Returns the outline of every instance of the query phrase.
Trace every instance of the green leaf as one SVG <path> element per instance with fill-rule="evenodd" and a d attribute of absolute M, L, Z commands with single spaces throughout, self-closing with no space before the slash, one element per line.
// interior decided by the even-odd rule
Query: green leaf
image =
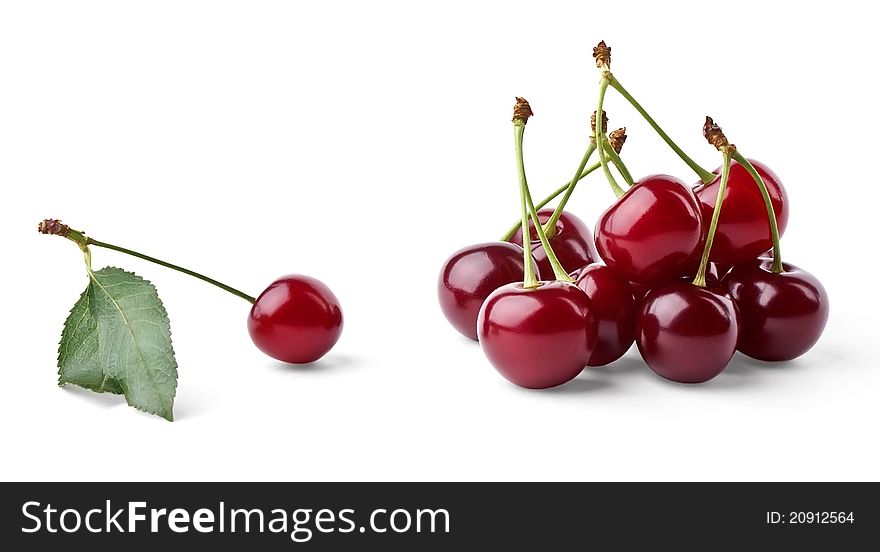
<path fill-rule="evenodd" d="M 74 306 L 65 323 L 59 348 L 59 384 L 74 384 L 93 391 L 123 394 L 129 405 L 149 413 L 171 420 L 177 383 L 177 368 L 171 341 L 169 319 L 155 288 L 151 283 L 132 273 L 116 268 L 108 267 L 91 273 L 89 285 Z"/>
<path fill-rule="evenodd" d="M 98 361 L 98 333 L 97 322 L 90 309 L 90 286 L 82 294 L 70 313 L 65 323 L 59 348 L 58 364 L 59 368 L 59 384 L 73 384 L 97 392 L 122 393 L 122 389 L 116 381 L 108 377 Z"/>

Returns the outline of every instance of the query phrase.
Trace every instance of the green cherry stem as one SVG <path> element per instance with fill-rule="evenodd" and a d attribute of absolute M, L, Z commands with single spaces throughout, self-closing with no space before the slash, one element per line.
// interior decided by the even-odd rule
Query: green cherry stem
<path fill-rule="evenodd" d="M 514 126 L 515 148 L 519 185 L 521 209 L 521 221 L 520 226 L 522 230 L 524 254 L 524 276 L 523 287 L 527 289 L 538 287 L 539 283 L 534 269 L 531 251 L 531 238 L 529 228 L 529 213 L 527 197 L 527 186 L 522 149 L 522 145 L 526 120 L 514 118 Z"/>
<path fill-rule="evenodd" d="M 723 201 L 729 176 L 730 169 L 731 151 L 734 148 L 730 146 L 723 146 L 721 150 L 723 158 L 721 179 L 716 200 L 701 259 L 697 273 L 693 281 L 693 284 L 704 288 L 706 284 L 706 274 L 709 258 L 722 208 Z"/>
<path fill-rule="evenodd" d="M 552 193 L 536 204 L 536 209 L 541 209 L 553 200 L 564 193 L 569 189 L 571 182 L 569 181 L 556 189 Z M 513 236 L 521 227 L 521 223 L 518 221 L 501 237 L 500 241 L 509 241 Z M 594 162 L 591 166 L 586 168 L 578 177 L 578 182 L 584 178 L 601 167 L 600 162 Z"/>
<path fill-rule="evenodd" d="M 696 173 L 703 183 L 708 183 L 715 179 L 716 175 L 708 171 L 699 165 L 680 148 L 659 125 L 611 73 L 606 73 L 604 77 L 608 82 L 608 84 L 624 97 L 640 114 L 673 151 Z"/>
<path fill-rule="evenodd" d="M 769 193 L 763 179 L 749 160 L 737 151 L 734 151 L 732 157 L 750 173 L 759 188 L 767 209 L 773 247 L 773 262 L 771 267 L 771 271 L 778 274 L 784 272 L 782 261 L 778 224 L 775 213 Z"/>
<path fill-rule="evenodd" d="M 123 253 L 182 273 L 193 277 L 217 287 L 247 301 L 252 304 L 256 302 L 255 298 L 221 282 L 199 273 L 138 252 L 133 250 L 93 239 L 87 236 L 82 232 L 73 229 L 57 220 L 47 219 L 39 224 L 38 229 L 43 234 L 62 236 L 76 243 L 85 254 L 87 267 L 91 274 L 91 255 L 89 246 L 101 247 Z"/>
<path fill-rule="evenodd" d="M 634 186 L 634 179 L 618 153 L 614 150 L 609 141 L 605 140 L 603 144 L 606 154 L 611 160 L 629 187 Z"/>
<path fill-rule="evenodd" d="M 602 117 L 605 94 L 610 82 L 604 74 L 600 81 L 598 106 L 597 108 L 595 140 L 601 165 L 610 186 L 617 197 L 621 197 L 625 192 L 618 184 L 612 174 L 608 165 L 608 159 L 604 145 L 607 141 L 604 133 Z"/>
<path fill-rule="evenodd" d="M 556 232 L 556 225 L 562 213 L 585 169 L 586 165 L 596 148 L 596 144 L 592 140 L 585 152 L 583 157 L 579 165 L 562 198 L 549 219 L 544 226 L 543 230 L 548 236 L 552 237 Z"/>
<path fill-rule="evenodd" d="M 521 198 L 526 204 L 539 239 L 546 253 L 556 280 L 568 282 L 574 282 L 561 265 L 552 248 L 538 216 L 537 211 L 530 193 L 525 172 L 522 149 L 523 139 L 526 122 L 533 113 L 527 101 L 523 98 L 517 96 L 513 119 L 515 131 L 515 146 L 521 193 Z M 531 263 L 530 229 L 527 220 L 523 218 L 521 225 L 523 235 L 525 270 L 524 287 L 528 289 L 540 285 L 530 267 Z"/>

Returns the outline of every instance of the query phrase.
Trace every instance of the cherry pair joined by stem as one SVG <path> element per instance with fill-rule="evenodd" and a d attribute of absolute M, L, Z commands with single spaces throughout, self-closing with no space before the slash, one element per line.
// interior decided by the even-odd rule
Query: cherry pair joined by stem
<path fill-rule="evenodd" d="M 724 207 L 719 218 L 710 260 L 729 266 L 752 261 L 772 246 L 772 238 L 767 208 L 761 193 L 752 176 L 740 163 L 732 161 L 724 200 Z M 789 200 L 780 179 L 769 167 L 757 161 L 749 159 L 751 163 L 763 179 L 773 206 L 780 236 L 784 233 L 789 217 Z M 721 175 L 708 184 L 699 184 L 694 190 L 702 211 L 703 219 L 707 221 L 711 218 L 718 191 Z M 721 169 L 716 169 L 715 173 L 719 174 Z"/>
<path fill-rule="evenodd" d="M 772 259 L 760 258 L 736 267 L 725 277 L 725 282 L 739 309 L 742 320 L 742 329 L 737 348 L 743 353 L 761 361 L 783 361 L 795 359 L 808 351 L 818 340 L 824 330 L 829 314 L 829 303 L 827 294 L 822 284 L 815 276 L 789 263 L 783 263 L 783 273 L 772 272 Z"/>
<path fill-rule="evenodd" d="M 328 287 L 317 279 L 301 275 L 289 275 L 278 279 L 263 291 L 253 304 L 248 319 L 248 331 L 255 345 L 268 356 L 287 363 L 300 364 L 312 363 L 324 356 L 338 342 L 343 326 L 343 315 L 338 299 Z"/>
<path fill-rule="evenodd" d="M 557 221 L 555 227 L 547 230 L 547 237 L 553 250 L 564 269 L 570 273 L 597 260 L 592 234 L 589 228 L 581 219 L 570 212 L 563 211 Z M 532 247 L 532 254 L 536 261 L 541 274 L 549 276 L 553 273 L 547 254 L 537 235 L 533 220 L 529 223 Z M 541 224 L 547 224 L 555 210 L 547 208 L 537 212 Z M 521 228 L 509 240 L 522 247 L 523 241 Z"/>
<path fill-rule="evenodd" d="M 437 286 L 438 299 L 443 313 L 452 326 L 463 335 L 477 341 L 477 319 L 480 308 L 490 293 L 502 286 L 522 279 L 524 268 L 524 251 L 522 247 L 506 242 L 490 242 L 465 247 L 454 253 L 445 261 L 441 270 Z M 540 271 L 535 265 L 533 259 L 533 266 L 540 276 Z"/>
<path fill-rule="evenodd" d="M 503 377 L 520 386 L 533 389 L 543 389 L 563 384 L 577 376 L 588 362 L 597 344 L 597 324 L 592 312 L 590 300 L 583 291 L 570 282 L 542 282 L 535 288 L 525 288 L 522 282 L 509 284 L 499 288 L 489 295 L 480 311 L 477 325 L 480 345 L 490 362 Z"/>
<path fill-rule="evenodd" d="M 600 216 L 596 228 L 596 244 L 599 256 L 612 268 L 628 280 L 637 283 L 651 286 L 671 281 L 678 277 L 693 273 L 697 266 L 702 248 L 702 217 L 699 204 L 691 188 L 676 178 L 668 175 L 653 175 L 641 179 Z"/>

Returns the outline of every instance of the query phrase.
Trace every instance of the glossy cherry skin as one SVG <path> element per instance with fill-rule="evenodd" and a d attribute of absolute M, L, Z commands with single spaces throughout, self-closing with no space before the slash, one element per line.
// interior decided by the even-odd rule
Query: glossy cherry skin
<path fill-rule="evenodd" d="M 694 271 L 699 261 L 702 239 L 702 218 L 698 202 L 691 188 L 672 176 L 662 175 L 652 175 L 640 180 L 599 217 L 596 229 L 596 242 L 598 253 L 607 265 L 632 282 L 650 285 L 658 285 Z"/>
<path fill-rule="evenodd" d="M 503 285 L 522 280 L 524 269 L 524 252 L 522 247 L 506 242 L 491 242 L 469 246 L 458 250 L 446 260 L 441 270 L 437 287 L 439 303 L 444 314 L 452 326 L 463 335 L 477 341 L 477 317 L 481 306 L 490 293 Z"/>
<path fill-rule="evenodd" d="M 581 289 L 569 282 L 542 282 L 539 288 L 524 289 L 522 283 L 509 284 L 494 291 L 486 300 L 480 311 L 477 325 L 480 345 L 489 360 L 499 373 L 514 384 L 531 389 L 542 389 L 556 386 L 571 380 L 581 372 L 596 346 L 597 338 L 597 326 L 589 299 Z"/>
<path fill-rule="evenodd" d="M 570 273 L 577 270 L 586 265 L 594 262 L 598 259 L 594 246 L 593 236 L 588 226 L 578 217 L 567 211 L 563 211 L 555 227 L 555 232 L 548 236 L 552 248 L 563 268 Z M 530 221 L 530 231 L 533 256 L 536 260 L 542 274 L 549 278 L 553 272 L 545 251 L 538 237 L 534 227 L 534 223 Z M 538 217 L 542 224 L 547 223 L 555 209 L 543 209 L 538 212 Z M 509 241 L 518 245 L 523 246 L 522 233 L 520 228 Z"/>
<path fill-rule="evenodd" d="M 268 356 L 287 363 L 300 364 L 315 362 L 326 354 L 338 340 L 343 328 L 343 315 L 338 299 L 326 285 L 314 278 L 302 275 L 287 275 L 275 281 L 261 293 L 251 309 L 248 321 L 248 330 L 255 345 Z"/>
<path fill-rule="evenodd" d="M 663 378 L 682 383 L 700 383 L 712 379 L 725 369 L 736 350 L 739 324 L 737 308 L 730 296 L 685 282 L 677 282 L 653 290 L 644 298 L 637 316 L 636 329 L 636 342 L 641 355 L 652 370 Z"/>
<path fill-rule="evenodd" d="M 753 260 L 772 246 L 771 235 L 766 206 L 761 193 L 755 181 L 742 165 L 732 160 L 729 178 L 710 257 L 710 260 L 730 266 Z M 762 178 L 768 190 L 775 212 L 780 235 L 784 233 L 789 217 L 789 206 L 786 192 L 778 176 L 763 163 L 749 159 Z M 696 186 L 695 195 L 700 203 L 704 220 L 710 221 L 717 197 L 720 180 L 720 176 L 708 184 Z"/>
<path fill-rule="evenodd" d="M 597 322 L 598 339 L 596 346 L 587 362 L 587 366 L 601 366 L 606 365 L 620 358 L 633 344 L 635 336 L 635 319 L 637 306 L 632 287 L 628 281 L 608 266 L 596 263 L 588 266 L 581 270 L 576 282 L 577 286 L 583 290 L 590 299 L 592 307 L 592 312 Z"/>
<path fill-rule="evenodd" d="M 826 291 L 820 281 L 813 275 L 791 264 L 783 263 L 784 273 L 776 274 L 771 271 L 772 259 L 760 258 L 733 268 L 725 280 L 731 295 L 738 306 L 742 321 L 738 349 L 743 353 L 758 360 L 769 361 L 785 361 L 799 357 L 815 345 L 824 330 L 829 314 L 829 301 Z"/>

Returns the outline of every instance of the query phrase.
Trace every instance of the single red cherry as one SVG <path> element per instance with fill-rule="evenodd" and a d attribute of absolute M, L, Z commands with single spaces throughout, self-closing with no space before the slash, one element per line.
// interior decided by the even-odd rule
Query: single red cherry
<path fill-rule="evenodd" d="M 597 339 L 597 326 L 589 299 L 581 289 L 571 283 L 554 281 L 541 283 L 537 288 L 525 289 L 522 283 L 509 284 L 497 289 L 487 298 L 480 311 L 477 325 L 480 345 L 493 366 L 509 381 L 523 387 L 537 389 L 553 387 L 571 380 L 581 372 L 596 347 Z"/>
<path fill-rule="evenodd" d="M 739 323 L 736 305 L 730 297 L 715 290 L 701 287 L 685 282 L 676 282 L 653 290 L 644 298 L 637 316 L 636 329 L 636 343 L 642 356 L 650 368 L 659 375 L 670 380 L 683 383 L 700 383 L 712 379 L 726 368 L 736 349 Z"/>
<path fill-rule="evenodd" d="M 597 321 L 598 340 L 596 346 L 587 362 L 587 366 L 599 366 L 606 365 L 620 358 L 634 342 L 635 328 L 636 302 L 632 288 L 628 281 L 606 265 L 592 264 L 582 269 L 575 284 L 582 289 L 591 300 L 592 312 Z"/>
<path fill-rule="evenodd" d="M 820 281 L 813 275 L 791 264 L 783 263 L 784 272 L 778 274 L 771 271 L 772 259 L 761 258 L 734 268 L 725 280 L 731 294 L 739 309 L 742 321 L 738 349 L 748 356 L 765 361 L 784 361 L 799 357 L 815 345 L 824 330 L 829 314 L 829 301 L 826 291 Z"/>
<path fill-rule="evenodd" d="M 470 246 L 460 249 L 447 259 L 442 267 L 438 281 L 438 298 L 442 311 L 453 327 L 463 335 L 473 340 L 477 339 L 477 317 L 481 306 L 490 293 L 501 286 L 523 279 L 524 265 L 524 252 L 522 247 L 506 242 L 490 242 Z"/>
<path fill-rule="evenodd" d="M 301 275 L 288 275 L 276 280 L 259 295 L 251 309 L 248 321 L 248 330 L 255 345 L 268 356 L 287 363 L 304 364 L 316 361 L 326 354 L 338 340 L 343 326 L 343 315 L 338 299 L 328 287 L 317 279 Z"/>
<path fill-rule="evenodd" d="M 732 161 L 722 209 L 710 256 L 711 260 L 730 266 L 753 260 L 772 246 L 772 241 L 766 206 L 759 188 L 752 177 L 743 166 L 736 161 Z M 762 177 L 769 193 L 776 217 L 780 236 L 784 233 L 789 217 L 789 208 L 787 194 L 778 176 L 764 164 L 750 159 L 751 163 Z M 716 169 L 717 178 L 708 184 L 700 184 L 695 189 L 696 196 L 700 203 L 704 220 L 710 221 L 717 197 L 720 184 L 720 169 Z"/>
<path fill-rule="evenodd" d="M 593 236 L 588 226 L 578 217 L 567 211 L 563 211 L 555 226 L 555 230 L 551 231 L 547 235 L 553 250 L 564 269 L 570 273 L 596 261 L 598 257 L 595 251 Z M 530 232 L 533 255 L 542 274 L 549 276 L 553 274 L 552 268 L 534 227 L 534 222 L 530 220 Z M 538 217 L 543 225 L 551 218 L 554 209 L 545 208 L 538 212 Z M 511 237 L 510 242 L 523 246 L 522 232 L 521 228 Z"/>
<path fill-rule="evenodd" d="M 651 175 L 640 180 L 600 216 L 596 229 L 596 242 L 598 253 L 607 264 L 628 280 L 641 284 L 658 285 L 691 273 L 696 269 L 702 249 L 702 222 L 699 204 L 691 188 L 672 176 L 662 175 Z"/>

